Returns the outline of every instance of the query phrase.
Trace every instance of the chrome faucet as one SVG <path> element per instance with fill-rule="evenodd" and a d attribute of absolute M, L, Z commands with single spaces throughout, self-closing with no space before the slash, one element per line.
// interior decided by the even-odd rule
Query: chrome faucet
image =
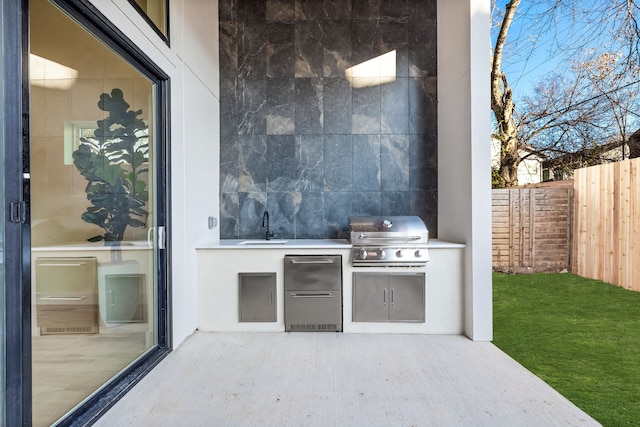
<path fill-rule="evenodd" d="M 266 227 L 265 239 L 269 241 L 274 234 L 270 231 L 269 215 L 268 211 L 264 211 L 263 216 L 263 220 L 262 227 Z"/>

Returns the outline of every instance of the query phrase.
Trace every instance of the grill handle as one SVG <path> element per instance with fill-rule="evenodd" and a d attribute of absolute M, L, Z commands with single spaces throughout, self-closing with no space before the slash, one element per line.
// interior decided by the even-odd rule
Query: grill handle
<path fill-rule="evenodd" d="M 393 242 L 409 242 L 419 240 L 423 239 L 421 236 L 417 236 L 397 237 L 382 237 L 368 236 L 365 234 L 360 234 L 359 239 L 362 240 L 378 241 Z"/>

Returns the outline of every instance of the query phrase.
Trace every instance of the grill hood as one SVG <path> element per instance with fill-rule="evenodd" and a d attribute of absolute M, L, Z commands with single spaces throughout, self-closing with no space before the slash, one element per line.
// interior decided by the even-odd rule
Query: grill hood
<path fill-rule="evenodd" d="M 354 266 L 413 266 L 418 267 L 426 265 L 428 258 L 427 246 L 428 242 L 428 231 L 423 221 L 417 216 L 372 216 L 368 217 L 349 217 L 349 238 L 352 244 L 352 262 Z"/>
<path fill-rule="evenodd" d="M 416 216 L 374 216 L 370 217 L 349 217 L 350 240 L 352 244 L 389 244 L 394 243 L 419 244 L 423 245 L 428 243 L 428 231 L 424 223 L 420 217 Z"/>

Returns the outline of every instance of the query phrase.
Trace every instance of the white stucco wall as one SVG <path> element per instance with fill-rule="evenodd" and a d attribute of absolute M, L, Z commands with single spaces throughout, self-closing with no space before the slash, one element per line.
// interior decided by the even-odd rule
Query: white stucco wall
<path fill-rule="evenodd" d="M 438 156 L 439 160 L 438 219 L 438 237 L 443 240 L 454 241 L 466 244 L 465 263 L 465 334 L 474 340 L 492 340 L 491 231 L 491 181 L 489 70 L 490 38 L 490 0 L 438 0 Z"/>
<path fill-rule="evenodd" d="M 170 46 L 160 39 L 141 16 L 130 5 L 127 0 L 93 1 L 96 7 L 159 66 L 170 78 L 170 113 L 171 217 L 172 302 L 171 306 L 173 347 L 177 346 L 197 328 L 197 262 L 195 248 L 199 243 L 219 240 L 219 232 L 217 228 L 210 230 L 207 221 L 209 216 L 217 216 L 218 211 L 219 151 L 219 83 L 218 60 L 218 0 L 171 0 L 170 5 Z"/>

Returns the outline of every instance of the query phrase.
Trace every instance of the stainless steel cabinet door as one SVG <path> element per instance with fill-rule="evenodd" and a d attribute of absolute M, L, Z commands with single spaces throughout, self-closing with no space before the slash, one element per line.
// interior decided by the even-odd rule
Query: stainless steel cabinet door
<path fill-rule="evenodd" d="M 274 322 L 277 320 L 276 303 L 276 273 L 239 273 L 239 322 Z"/>
<path fill-rule="evenodd" d="M 390 295 L 389 318 L 390 321 L 406 322 L 425 322 L 425 277 L 424 273 L 414 273 L 400 274 L 396 273 L 389 276 Z"/>
<path fill-rule="evenodd" d="M 363 273 L 359 272 L 353 274 L 353 321 L 360 322 L 425 322 L 425 273 L 387 273 L 381 272 Z"/>
<path fill-rule="evenodd" d="M 389 276 L 385 273 L 354 273 L 353 280 L 354 285 L 353 296 L 354 305 L 353 310 L 353 321 L 367 322 L 384 321 L 388 321 L 389 317 Z"/>

